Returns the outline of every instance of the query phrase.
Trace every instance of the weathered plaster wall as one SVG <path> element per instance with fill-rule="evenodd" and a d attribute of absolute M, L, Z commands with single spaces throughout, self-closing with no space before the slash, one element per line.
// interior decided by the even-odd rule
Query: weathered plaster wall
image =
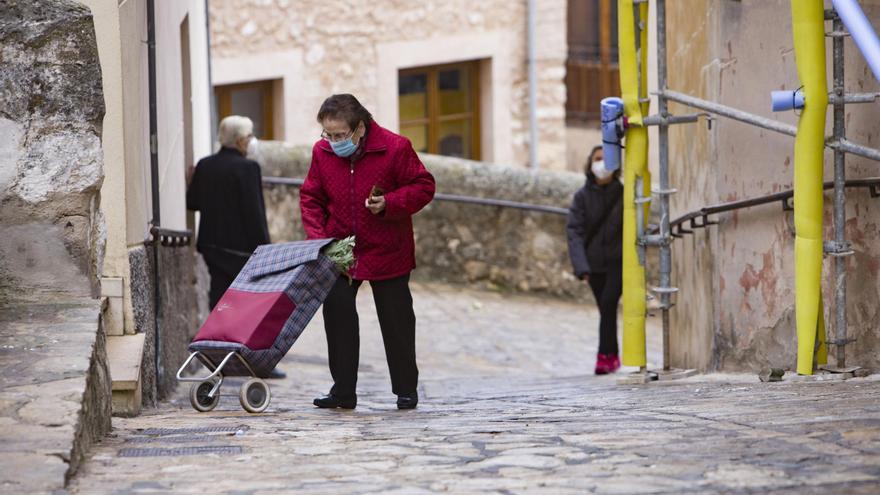
<path fill-rule="evenodd" d="M 681 288 L 671 315 L 671 357 L 673 362 L 684 367 L 710 368 L 714 338 L 716 303 L 715 273 L 716 245 L 715 230 L 706 229 L 677 241 L 673 246 L 673 284 Z M 718 66 L 712 63 L 719 11 L 703 0 L 667 2 L 667 33 L 669 61 L 668 76 L 669 86 L 683 92 L 711 100 L 717 99 Z M 673 126 L 669 131 L 670 147 L 670 183 L 680 191 L 671 197 L 671 211 L 673 216 L 717 201 L 712 164 L 716 155 L 714 145 L 720 126 L 718 122 L 710 132 L 704 125 Z M 671 113 L 688 113 L 689 109 L 671 103 L 670 108 Z"/>
<path fill-rule="evenodd" d="M 410 2 L 388 0 L 360 3 L 343 0 L 320 2 L 293 2 L 289 0 L 236 0 L 210 3 L 215 85 L 284 76 L 285 114 L 284 139 L 294 144 L 310 144 L 320 131 L 313 118 L 324 98 L 334 92 L 350 92 L 357 95 L 382 124 L 397 129 L 396 82 L 398 68 L 484 58 L 482 85 L 490 84 L 491 93 L 484 92 L 483 132 L 492 136 L 492 147 L 483 146 L 489 160 L 507 164 L 526 165 L 528 158 L 528 93 L 526 63 L 526 2 L 452 0 L 444 2 Z M 537 23 L 539 148 L 541 166 L 560 169 L 565 167 L 564 83 L 566 47 L 566 2 L 559 0 L 538 1 Z M 286 64 L 277 64 L 278 56 L 286 57 Z"/>
<path fill-rule="evenodd" d="M 784 212 L 776 204 L 720 215 L 720 225 L 675 242 L 675 282 L 682 288 L 673 315 L 673 358 L 678 365 L 710 368 L 750 370 L 764 365 L 791 366 L 795 361 L 793 220 L 791 212 Z M 769 110 L 769 91 L 776 89 L 794 89 L 798 87 L 788 2 L 738 1 L 715 0 L 698 9 L 699 2 L 670 2 L 670 85 L 675 89 L 794 125 L 797 117 L 791 112 L 775 114 Z M 673 198 L 673 214 L 682 213 L 709 203 L 749 198 L 791 188 L 793 180 L 793 139 L 720 118 L 709 132 L 704 127 L 676 128 L 671 132 L 672 182 L 681 192 Z M 880 214 L 880 204 L 863 190 L 848 193 L 847 236 L 854 241 L 855 256 L 848 261 L 848 299 L 849 333 L 860 340 L 848 348 L 849 363 L 876 367 L 880 362 L 880 311 L 877 304 L 880 297 L 880 236 L 877 225 Z M 879 128 L 875 105 L 851 106 L 847 113 L 848 135 L 854 141 L 877 147 Z M 847 40 L 847 91 L 876 91 L 880 89 L 851 40 Z M 880 165 L 856 158 L 847 159 L 847 177 L 880 176 Z M 825 264 L 826 322 L 830 323 L 832 291 L 830 258 Z M 862 2 L 875 24 L 880 20 L 880 2 Z M 830 196 L 826 195 L 826 240 L 832 236 Z M 825 181 L 833 177 L 832 153 L 826 151 Z M 828 46 L 829 85 L 831 69 L 830 40 Z M 827 133 L 831 133 L 831 114 L 829 110 Z"/>

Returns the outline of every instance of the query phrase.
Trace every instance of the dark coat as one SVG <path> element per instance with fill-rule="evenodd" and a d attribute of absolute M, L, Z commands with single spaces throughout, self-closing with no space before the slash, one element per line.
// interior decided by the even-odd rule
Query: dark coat
<path fill-rule="evenodd" d="M 235 277 L 257 246 L 270 243 L 265 210 L 260 167 L 258 163 L 244 157 L 237 149 L 222 147 L 218 153 L 200 160 L 196 168 L 187 192 L 187 209 L 201 212 L 197 244 L 198 251 L 202 253 L 207 263 L 226 272 L 231 277 Z"/>
<path fill-rule="evenodd" d="M 576 192 L 570 209 L 566 226 L 570 259 L 576 276 L 581 279 L 585 274 L 607 272 L 611 266 L 622 262 L 622 254 L 623 186 L 616 178 L 609 184 L 600 186 L 595 181 L 594 176 L 590 173 L 584 186 Z"/>
<path fill-rule="evenodd" d="M 356 280 L 386 280 L 409 273 L 415 266 L 413 227 L 411 217 L 431 201 L 435 191 L 435 181 L 420 160 L 408 139 L 385 129 L 372 121 L 359 149 L 351 159 L 336 156 L 327 141 L 321 139 L 313 146 L 311 166 L 301 191 L 300 204 L 304 229 L 309 239 L 356 237 L 355 250 L 355 264 L 350 273 Z M 384 190 L 385 210 L 376 216 L 364 205 L 374 185 Z"/>

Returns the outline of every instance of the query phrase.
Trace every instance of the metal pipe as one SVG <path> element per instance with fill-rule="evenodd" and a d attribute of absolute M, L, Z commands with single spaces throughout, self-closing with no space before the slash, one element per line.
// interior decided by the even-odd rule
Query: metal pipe
<path fill-rule="evenodd" d="M 435 200 L 461 203 L 488 206 L 504 207 L 508 208 L 545 213 L 555 214 L 567 216 L 569 212 L 568 208 L 557 207 L 545 205 L 540 205 L 493 198 L 484 198 L 450 194 L 436 193 L 434 197 Z M 269 176 L 264 176 L 262 180 L 264 184 L 277 185 L 284 185 L 296 187 L 300 187 L 305 183 L 303 179 L 288 178 Z"/>
<path fill-rule="evenodd" d="M 854 103 L 874 103 L 880 97 L 880 93 L 855 93 L 843 94 L 842 98 L 837 95 L 835 91 L 834 92 L 829 93 L 829 104 L 835 104 L 842 100 L 843 103 L 851 104 Z"/>
<path fill-rule="evenodd" d="M 648 116 L 643 119 L 643 125 L 648 126 L 666 126 L 679 124 L 692 123 L 698 122 L 700 116 L 709 116 L 705 113 L 684 115 L 669 115 L 668 112 L 665 116 L 661 114 Z M 662 98 L 664 101 L 664 106 L 666 106 L 665 98 L 658 95 L 658 103 Z"/>
<path fill-rule="evenodd" d="M 667 99 L 662 95 L 658 95 L 658 106 L 661 119 L 658 129 L 659 181 L 661 190 L 665 191 L 669 190 L 669 177 L 668 120 L 668 106 Z M 658 88 L 661 93 L 667 89 L 667 55 L 666 32 L 666 17 L 665 0 L 656 0 L 657 47 L 657 66 Z M 662 315 L 663 349 L 663 370 L 668 371 L 670 367 L 670 322 L 669 318 L 670 302 L 670 293 L 661 290 L 660 296 Z M 668 289 L 671 285 L 671 248 L 669 243 L 662 243 L 659 248 L 660 278 L 660 289 Z M 670 215 L 669 194 L 660 194 L 660 238 L 669 236 L 669 225 Z"/>
<path fill-rule="evenodd" d="M 779 133 L 791 136 L 796 136 L 796 127 L 727 106 L 666 89 L 655 93 L 659 96 L 665 96 L 668 100 L 677 102 L 695 108 Z M 830 141 L 826 140 L 825 146 L 834 150 L 839 149 L 845 152 L 864 157 L 870 159 L 880 161 L 880 150 L 853 143 L 842 138 L 836 139 Z"/>
<path fill-rule="evenodd" d="M 539 168 L 538 155 L 538 134 L 537 111 L 537 86 L 536 63 L 536 35 L 535 31 L 536 5 L 537 0 L 527 0 L 527 43 L 529 99 L 529 133 L 530 137 L 529 150 L 529 162 L 530 168 L 534 171 Z"/>
<path fill-rule="evenodd" d="M 151 180 L 152 216 L 151 224 L 156 227 L 161 226 L 160 192 L 159 187 L 159 175 L 157 129 L 158 124 L 157 111 L 156 51 L 155 12 L 154 0 L 147 0 L 148 62 L 148 87 L 149 109 L 149 133 Z"/>
<path fill-rule="evenodd" d="M 877 80 L 880 80 L 880 38 L 875 32 L 870 22 L 856 0 L 832 0 L 833 7 L 837 15 L 833 22 L 840 22 L 833 30 L 842 31 L 845 25 L 853 40 Z"/>
<path fill-rule="evenodd" d="M 208 84 L 209 106 L 210 140 L 211 138 L 210 149 L 214 149 L 214 143 L 217 142 L 217 134 L 218 130 L 214 122 L 219 121 L 217 110 L 215 93 L 213 89 L 212 68 L 211 34 L 210 17 L 210 9 L 209 4 L 210 0 L 204 0 L 206 36 L 207 52 L 207 72 Z"/>
<path fill-rule="evenodd" d="M 669 100 L 673 101 L 718 115 L 780 133 L 792 136 L 796 136 L 796 127 L 791 125 L 736 109 L 728 106 L 698 98 L 675 91 L 667 89 L 659 89 L 656 93 L 658 97 L 662 96 Z"/>
<path fill-rule="evenodd" d="M 836 352 L 837 368 L 845 367 L 845 349 L 847 329 L 846 304 L 846 257 L 836 256 L 834 260 L 835 280 L 835 337 L 837 341 Z M 833 135 L 836 140 L 844 139 L 846 134 L 845 122 L 844 75 L 844 43 L 843 38 L 835 37 L 833 41 L 833 94 L 837 97 L 833 107 Z M 837 148 L 834 152 L 834 238 L 838 246 L 846 248 L 845 222 L 846 216 L 845 203 L 845 152 Z M 843 21 L 837 16 L 833 21 L 833 31 L 843 30 Z"/>
<path fill-rule="evenodd" d="M 160 228 L 161 222 L 157 129 L 158 125 L 157 108 L 157 87 L 155 7 L 155 0 L 147 0 L 148 87 L 149 109 L 150 162 L 151 171 L 152 228 Z M 156 391 L 157 397 L 163 373 L 160 366 L 160 357 L 161 353 L 159 324 L 161 303 L 159 279 L 159 243 L 152 243 L 153 250 L 154 320 L 154 361 L 156 381 Z"/>
<path fill-rule="evenodd" d="M 636 238 L 639 264 L 643 267 L 646 265 L 646 250 L 644 245 L 637 242 L 645 236 L 645 205 L 651 201 L 651 197 L 647 197 L 643 195 L 644 187 L 644 180 L 641 176 L 637 176 L 635 188 L 635 200 L 634 198 L 636 217 Z"/>

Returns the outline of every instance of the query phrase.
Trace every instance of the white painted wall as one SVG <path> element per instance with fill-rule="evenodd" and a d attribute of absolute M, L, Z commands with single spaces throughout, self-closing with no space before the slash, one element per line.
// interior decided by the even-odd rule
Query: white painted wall
<path fill-rule="evenodd" d="M 101 64 L 103 89 L 106 107 L 102 140 L 105 178 L 101 192 L 101 207 L 106 221 L 107 243 L 103 277 L 122 277 L 125 281 L 125 325 L 127 332 L 133 329 L 130 299 L 128 249 L 143 243 L 149 235 L 149 225 L 152 215 L 149 134 L 149 108 L 147 51 L 146 0 L 82 0 L 93 12 Z M 211 152 L 209 103 L 208 56 L 204 0 L 156 1 L 157 45 L 157 80 L 161 221 L 163 228 L 186 229 L 184 141 L 180 33 L 180 25 L 186 15 L 190 16 L 189 24 L 191 63 L 193 134 L 193 157 L 199 158 Z"/>
<path fill-rule="evenodd" d="M 184 162 L 184 135 L 181 63 L 180 30 L 185 17 L 189 14 L 189 23 L 191 64 L 193 132 L 193 156 L 198 159 L 211 153 L 210 106 L 207 60 L 208 54 L 204 0 L 156 1 L 157 77 L 158 133 L 161 222 L 163 228 L 186 229 L 185 184 L 185 171 L 188 164 Z"/>

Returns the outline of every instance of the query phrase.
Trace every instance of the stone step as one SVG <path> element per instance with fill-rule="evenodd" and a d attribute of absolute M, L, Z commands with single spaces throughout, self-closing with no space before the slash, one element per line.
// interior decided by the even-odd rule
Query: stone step
<path fill-rule="evenodd" d="M 107 337 L 107 349 L 110 374 L 112 382 L 112 408 L 114 416 L 134 416 L 140 413 L 142 393 L 141 376 L 141 367 L 144 349 L 145 334 L 140 334 Z"/>

